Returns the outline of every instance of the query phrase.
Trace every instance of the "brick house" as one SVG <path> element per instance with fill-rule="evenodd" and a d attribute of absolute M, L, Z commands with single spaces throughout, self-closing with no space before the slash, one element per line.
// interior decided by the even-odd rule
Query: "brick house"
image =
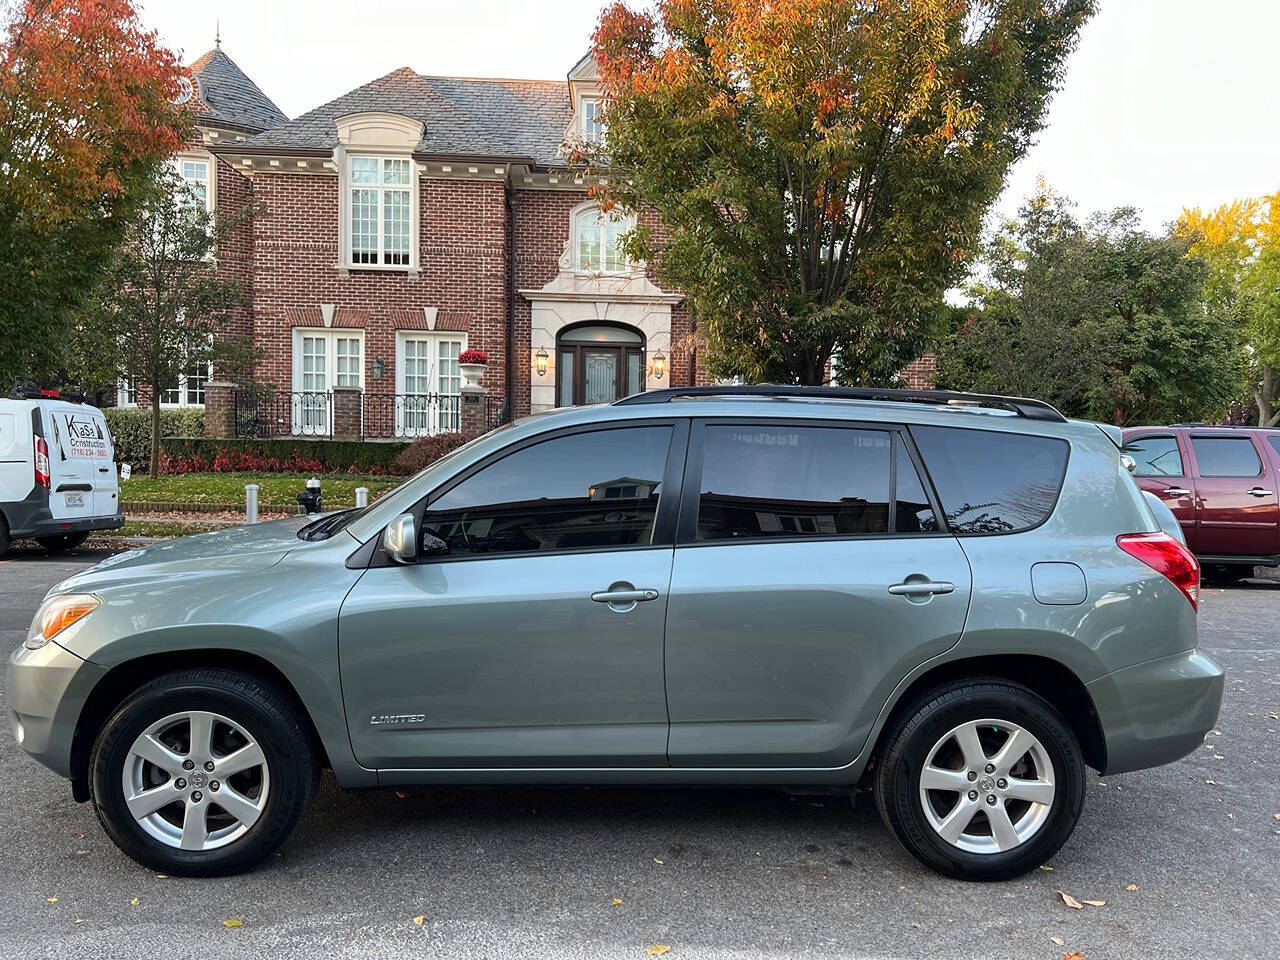
<path fill-rule="evenodd" d="M 611 400 L 641 389 L 693 383 L 700 378 L 689 315 L 678 292 L 660 288 L 644 264 L 626 262 L 614 245 L 632 222 L 602 217 L 582 183 L 564 168 L 562 148 L 567 139 L 599 137 L 599 94 L 593 60 L 585 56 L 561 82 L 433 77 L 400 68 L 290 121 L 218 46 L 190 65 L 200 138 L 173 161 L 210 209 L 254 204 L 254 215 L 219 248 L 218 266 L 240 279 L 251 305 L 235 317 L 228 334 L 251 336 L 263 355 L 256 378 L 276 391 L 260 403 L 249 426 L 255 433 L 333 434 L 335 404 L 354 404 L 361 436 L 397 438 L 458 428 L 462 377 L 457 356 L 468 347 L 483 350 L 490 358 L 480 381 L 489 396 L 489 420 L 567 405 Z M 193 370 L 163 393 L 166 404 L 204 404 L 208 390 L 226 390 L 215 372 Z M 138 399 L 122 389 L 122 403 Z"/>

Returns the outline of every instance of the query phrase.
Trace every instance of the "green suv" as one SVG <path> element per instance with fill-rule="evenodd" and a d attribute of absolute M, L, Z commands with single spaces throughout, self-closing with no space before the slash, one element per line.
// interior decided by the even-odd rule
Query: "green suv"
<path fill-rule="evenodd" d="M 71 782 L 75 798 L 92 801 L 108 834 L 133 859 L 170 874 L 205 875 L 245 870 L 277 849 L 300 818 L 326 766 L 342 787 L 511 784 L 739 784 L 825 791 L 870 786 L 889 830 L 924 864 L 954 877 L 998 880 L 1035 868 L 1065 843 L 1082 809 L 1086 765 L 1110 774 L 1171 762 L 1194 750 L 1218 717 L 1224 673 L 1197 645 L 1198 564 L 1183 545 L 1161 529 L 1121 458 L 1118 431 L 1070 420 L 1039 401 L 951 393 L 762 386 L 672 389 L 528 418 L 467 443 L 365 509 L 242 527 L 117 554 L 53 588 L 9 664 L 7 696 L 17 743 Z"/>

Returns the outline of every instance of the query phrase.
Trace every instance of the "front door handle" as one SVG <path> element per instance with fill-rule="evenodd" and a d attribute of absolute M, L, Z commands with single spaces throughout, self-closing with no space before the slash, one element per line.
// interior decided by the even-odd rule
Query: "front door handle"
<path fill-rule="evenodd" d="M 659 591 L 652 588 L 636 588 L 631 583 L 624 581 L 617 581 L 609 586 L 607 590 L 594 592 L 590 595 L 590 599 L 595 602 L 608 604 L 611 610 L 618 612 L 627 612 L 634 608 L 637 603 L 656 600 L 659 596 Z"/>
<path fill-rule="evenodd" d="M 1176 497 L 1184 497 L 1190 495 L 1190 491 L 1185 488 L 1174 486 L 1163 489 L 1162 493 L 1167 496 Z"/>
<path fill-rule="evenodd" d="M 1251 496 L 1258 497 L 1265 497 L 1270 495 L 1272 492 L 1268 489 L 1260 487 L 1254 487 L 1247 491 Z"/>
<path fill-rule="evenodd" d="M 931 580 L 908 580 L 888 587 L 888 592 L 894 595 L 912 597 L 918 597 L 952 593 L 955 589 L 954 583 L 943 581 L 932 581 Z"/>

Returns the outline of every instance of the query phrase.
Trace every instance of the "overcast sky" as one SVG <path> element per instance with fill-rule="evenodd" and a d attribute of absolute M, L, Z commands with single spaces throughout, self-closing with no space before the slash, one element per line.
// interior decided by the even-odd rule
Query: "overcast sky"
<path fill-rule="evenodd" d="M 1280 191 L 1280 134 L 1276 46 L 1280 31 L 1280 0 L 1101 0 L 1101 12 L 1086 28 L 1037 145 L 1012 172 L 999 210 L 1012 213 L 1042 174 L 1055 189 L 1075 199 L 1083 213 L 1124 204 L 1138 207 L 1150 227 L 1160 227 L 1187 205 L 1217 205 L 1235 197 Z M 218 22 L 225 50 L 289 116 L 295 116 L 397 67 L 409 66 L 424 74 L 560 80 L 585 50 L 603 0 L 485 0 L 469 3 L 415 0 L 394 4 L 324 0 L 221 0 L 201 5 L 184 0 L 140 0 L 144 19 L 189 62 L 211 47 Z"/>

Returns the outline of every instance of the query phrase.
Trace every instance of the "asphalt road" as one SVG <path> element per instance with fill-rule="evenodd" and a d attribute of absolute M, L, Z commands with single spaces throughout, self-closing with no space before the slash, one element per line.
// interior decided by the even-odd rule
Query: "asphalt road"
<path fill-rule="evenodd" d="M 1280 729 L 1280 582 L 1252 582 L 1229 590 L 1205 589 L 1201 640 L 1229 669 L 1220 733 L 1189 758 L 1171 766 L 1102 780 L 1092 774 L 1081 825 L 1048 869 L 1001 885 L 948 881 L 919 867 L 883 829 L 868 798 L 795 797 L 764 790 L 543 790 L 342 792 L 328 779 L 304 821 L 273 862 L 244 877 L 202 881 L 160 877 L 124 858 L 103 834 L 89 805 L 73 803 L 67 785 L 17 749 L 6 722 L 0 735 L 0 957 L 190 958 L 255 957 L 640 957 L 654 944 L 670 945 L 669 957 L 1054 958 L 1076 949 L 1092 960 L 1103 958 L 1280 958 Z M 18 644 L 47 587 L 104 555 L 87 552 L 61 561 L 20 549 L 0 564 L 0 649 Z M 1058 891 L 1106 903 L 1071 911 Z"/>

